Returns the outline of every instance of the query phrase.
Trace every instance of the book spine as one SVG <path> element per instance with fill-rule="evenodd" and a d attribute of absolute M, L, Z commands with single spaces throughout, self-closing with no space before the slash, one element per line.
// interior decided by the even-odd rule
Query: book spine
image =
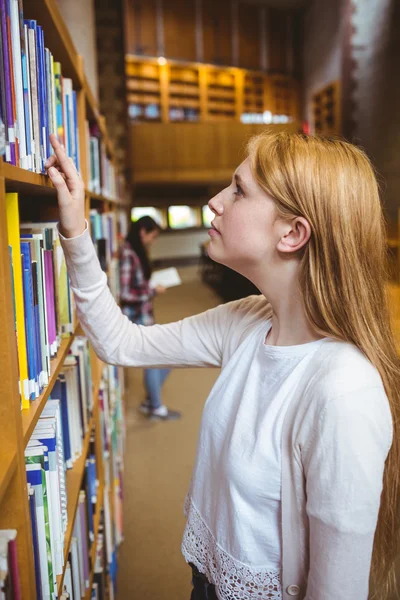
<path fill-rule="evenodd" d="M 21 43 L 21 36 L 24 34 L 20 30 L 19 9 L 18 0 L 10 0 L 10 15 L 12 50 L 13 61 L 14 85 L 16 101 L 16 117 L 19 146 L 19 166 L 27 170 L 29 164 L 27 150 L 25 124 L 24 95 L 23 86 L 22 64 Z"/>
<path fill-rule="evenodd" d="M 73 91 L 73 102 L 74 124 L 75 147 L 75 165 L 79 173 L 80 170 L 80 164 L 79 137 L 78 120 L 77 99 L 77 95 L 76 91 Z"/>
<path fill-rule="evenodd" d="M 33 21 L 26 21 L 28 29 L 29 61 L 31 92 L 32 113 L 33 133 L 33 144 L 35 171 L 40 173 L 42 169 L 41 165 L 40 142 L 40 125 L 38 99 L 38 87 L 36 59 L 36 32 Z"/>
<path fill-rule="evenodd" d="M 2 31 L 3 59 L 5 86 L 6 114 L 6 132 L 7 136 L 6 153 L 6 157 L 7 161 L 16 166 L 15 143 L 15 132 L 13 116 L 12 99 L 12 81 L 10 67 L 10 53 L 8 41 L 7 23 L 6 0 L 0 0 L 1 25 Z"/>
<path fill-rule="evenodd" d="M 36 505 L 35 492 L 33 488 L 30 488 L 29 495 L 30 515 L 31 519 L 32 537 L 32 541 L 34 557 L 35 576 L 36 592 L 37 599 L 42 599 L 42 587 L 41 582 L 40 563 L 39 552 L 38 533 L 36 517 Z"/>
<path fill-rule="evenodd" d="M 46 284 L 46 303 L 48 318 L 48 337 L 50 345 L 51 358 L 55 356 L 57 351 L 56 331 L 55 320 L 54 296 L 53 292 L 54 288 L 53 273 L 52 251 L 48 250 L 44 250 L 45 260 Z"/>
<path fill-rule="evenodd" d="M 28 365 L 30 365 L 30 386 L 31 400 L 39 395 L 38 386 L 38 370 L 36 346 L 36 338 L 33 293 L 33 288 L 31 268 L 30 249 L 29 243 L 22 242 L 20 243 L 23 264 L 24 282 L 25 311 L 26 317 L 26 329 L 28 345 Z"/>
<path fill-rule="evenodd" d="M 7 32 L 8 48 L 9 56 L 8 54 L 10 73 L 11 88 L 12 110 L 12 121 L 14 130 L 15 140 L 15 163 L 12 164 L 19 165 L 19 135 L 17 123 L 16 102 L 15 88 L 14 81 L 15 83 L 14 70 L 14 64 L 11 33 L 11 0 L 6 0 L 6 7 L 7 15 L 6 13 Z"/>

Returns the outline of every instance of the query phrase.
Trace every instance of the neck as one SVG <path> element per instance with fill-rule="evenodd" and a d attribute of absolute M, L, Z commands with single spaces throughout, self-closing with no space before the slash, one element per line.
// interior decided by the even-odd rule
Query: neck
<path fill-rule="evenodd" d="M 266 340 L 267 345 L 286 346 L 305 344 L 323 338 L 312 327 L 306 316 L 298 278 L 299 262 L 292 260 L 279 265 L 279 268 L 269 270 L 268 274 L 263 273 L 263 277 L 254 276 L 251 280 L 266 298 L 271 305 L 273 311 L 272 320 L 272 325 Z"/>

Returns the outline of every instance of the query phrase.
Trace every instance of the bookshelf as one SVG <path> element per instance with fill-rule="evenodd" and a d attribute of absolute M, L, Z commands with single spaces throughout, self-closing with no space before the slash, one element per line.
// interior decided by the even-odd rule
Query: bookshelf
<path fill-rule="evenodd" d="M 313 123 L 315 133 L 325 135 L 341 135 L 341 118 L 340 81 L 335 81 L 323 88 L 313 95 L 312 104 Z"/>
<path fill-rule="evenodd" d="M 58 215 L 56 190 L 46 175 L 28 171 L 4 162 L 0 157 L 0 279 L 3 285 L 0 297 L 0 362 L 1 366 L 0 389 L 0 421 L 3 425 L 0 440 L 0 529 L 16 529 L 19 573 L 22 598 L 26 600 L 36 598 L 34 561 L 24 453 L 27 444 L 44 408 L 75 337 L 82 333 L 76 321 L 72 335 L 63 339 L 55 357 L 51 361 L 49 382 L 39 397 L 30 402 L 28 409 L 21 410 L 18 382 L 19 372 L 13 314 L 12 285 L 8 249 L 8 238 L 6 212 L 6 193 L 18 191 L 20 220 L 56 220 Z M 122 174 L 114 167 L 114 153 L 105 122 L 88 84 L 83 68 L 83 61 L 77 53 L 55 0 L 38 0 L 24 3 L 24 18 L 37 20 L 43 29 L 47 46 L 57 61 L 61 62 L 64 76 L 71 78 L 77 94 L 77 114 L 81 175 L 85 183 L 85 210 L 88 223 L 90 210 L 94 207 L 101 212 L 129 210 L 129 201 L 125 196 Z M 102 447 L 100 437 L 99 392 L 103 366 L 91 348 L 91 359 L 93 402 L 93 413 L 83 440 L 83 452 L 66 474 L 68 525 L 64 540 L 64 558 L 68 557 L 81 486 L 85 473 L 85 464 L 92 433 L 94 433 L 99 484 L 94 525 L 94 540 L 91 550 L 92 556 L 90 582 L 93 582 L 96 544 L 100 523 L 100 515 L 104 500 L 104 479 Z M 104 148 L 110 166 L 115 169 L 117 184 L 112 195 L 99 194 L 89 190 L 89 176 L 87 170 L 87 141 L 85 135 L 85 121 L 95 124 L 99 131 L 99 139 Z M 58 596 L 62 593 L 66 559 L 63 571 L 57 578 Z M 146 70 L 138 69 L 144 82 Z M 88 600 L 91 596 L 91 585 L 85 596 Z M 113 478 L 109 495 L 113 493 Z"/>
<path fill-rule="evenodd" d="M 125 58 L 126 89 L 130 118 L 132 122 L 209 122 L 233 120 L 240 121 L 243 113 L 261 115 L 265 111 L 270 111 L 271 115 L 284 115 L 294 120 L 298 119 L 299 103 L 296 80 L 287 75 L 270 75 L 265 72 L 226 66 L 225 67 L 200 63 L 160 59 L 127 54 Z"/>

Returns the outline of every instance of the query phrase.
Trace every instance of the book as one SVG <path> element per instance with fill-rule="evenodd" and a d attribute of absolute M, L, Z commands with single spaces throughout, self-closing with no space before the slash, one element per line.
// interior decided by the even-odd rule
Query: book
<path fill-rule="evenodd" d="M 14 529 L 8 529 L 6 530 L 0 530 L 0 598 L 2 594 L 4 594 L 4 598 L 12 600 L 21 600 L 21 593 L 19 579 L 19 573 L 16 538 L 17 538 L 17 531 Z"/>
<path fill-rule="evenodd" d="M 166 288 L 181 285 L 182 281 L 181 280 L 178 272 L 175 267 L 170 267 L 172 268 L 168 268 L 155 271 L 152 273 L 150 281 L 150 287 L 155 288 L 160 285 Z"/>
<path fill-rule="evenodd" d="M 17 344 L 20 384 L 21 406 L 24 409 L 29 407 L 30 403 L 30 397 L 26 340 L 24 296 L 20 244 L 19 216 L 18 197 L 18 193 L 6 193 L 6 211 L 7 221 L 8 243 L 12 250 L 13 284 L 16 317 L 17 335 Z"/>

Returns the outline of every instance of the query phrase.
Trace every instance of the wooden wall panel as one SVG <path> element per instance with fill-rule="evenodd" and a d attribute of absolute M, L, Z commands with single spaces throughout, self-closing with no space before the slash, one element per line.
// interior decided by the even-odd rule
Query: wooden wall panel
<path fill-rule="evenodd" d="M 260 7 L 259 6 L 239 4 L 238 24 L 239 34 L 239 62 L 238 66 L 243 68 L 260 69 L 261 67 L 260 55 L 261 51 Z"/>
<path fill-rule="evenodd" d="M 130 166 L 135 184 L 175 183 L 198 184 L 226 183 L 230 181 L 233 172 L 244 158 L 246 142 L 250 136 L 266 130 L 277 131 L 298 131 L 299 125 L 295 122 L 285 125 L 248 125 L 232 121 L 201 124 L 183 123 L 167 124 L 145 123 L 131 125 L 130 131 L 132 149 Z"/>
<path fill-rule="evenodd" d="M 213 64 L 232 65 L 232 12 L 231 8 L 232 4 L 230 0 L 202 0 L 202 7 L 203 35 L 203 46 L 204 62 Z"/>
<path fill-rule="evenodd" d="M 165 54 L 168 58 L 192 61 L 196 61 L 196 31 L 195 27 L 196 17 L 196 13 L 195 0 L 169 0 L 163 3 L 163 14 L 165 46 Z"/>
<path fill-rule="evenodd" d="M 287 22 L 288 16 L 284 11 L 270 8 L 268 12 L 268 35 L 267 39 L 268 49 L 268 70 L 278 72 L 285 72 L 287 65 L 287 42 L 288 26 Z"/>
<path fill-rule="evenodd" d="M 125 0 L 124 7 L 125 15 L 125 46 L 127 54 L 136 54 L 150 56 L 157 56 L 158 52 L 156 18 L 156 0 Z"/>

